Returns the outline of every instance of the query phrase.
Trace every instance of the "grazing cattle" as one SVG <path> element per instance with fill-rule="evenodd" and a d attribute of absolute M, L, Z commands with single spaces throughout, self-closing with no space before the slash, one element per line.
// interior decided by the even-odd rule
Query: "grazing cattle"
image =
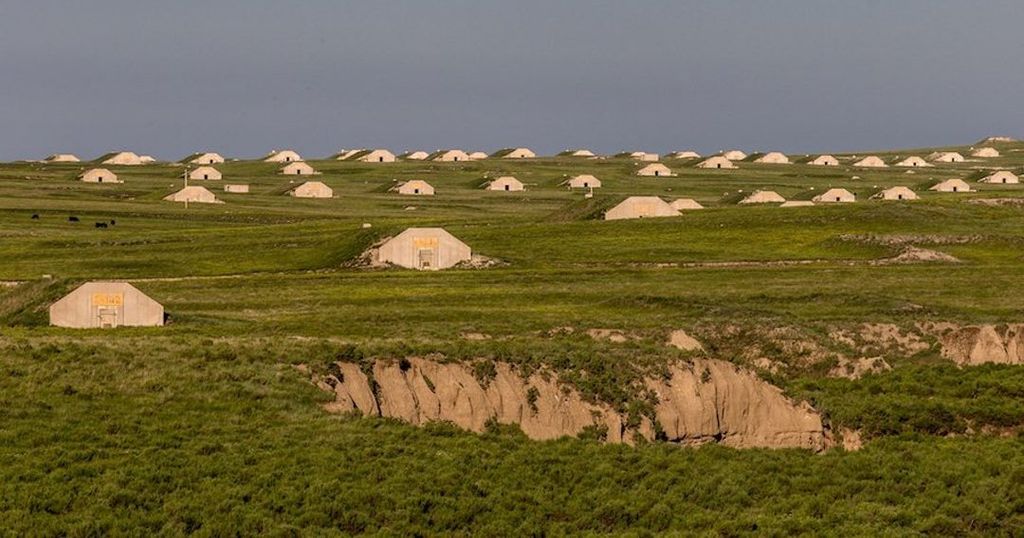
<path fill-rule="evenodd" d="M 40 218 L 38 214 L 33 214 L 30 219 L 37 220 Z"/>
<path fill-rule="evenodd" d="M 109 224 L 112 226 L 116 225 L 116 220 L 112 220 L 114 219 L 110 220 Z"/>
<path fill-rule="evenodd" d="M 69 216 L 68 219 L 69 222 L 79 222 L 79 218 L 75 216 Z"/>
<path fill-rule="evenodd" d="M 96 222 L 95 225 L 96 228 L 101 228 L 106 229 L 108 226 L 106 222 Z"/>

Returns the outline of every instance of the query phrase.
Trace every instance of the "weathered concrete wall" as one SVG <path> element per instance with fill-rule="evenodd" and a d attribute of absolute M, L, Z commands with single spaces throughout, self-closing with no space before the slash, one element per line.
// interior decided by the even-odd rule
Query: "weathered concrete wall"
<path fill-rule="evenodd" d="M 102 164 L 115 165 L 139 165 L 144 164 L 140 156 L 132 152 L 119 152 L 102 161 Z"/>
<path fill-rule="evenodd" d="M 313 175 L 317 173 L 313 167 L 304 162 L 291 162 L 281 169 L 280 173 L 284 175 Z"/>
<path fill-rule="evenodd" d="M 758 163 L 773 164 L 789 164 L 790 162 L 787 156 L 779 152 L 768 152 L 754 161 Z"/>
<path fill-rule="evenodd" d="M 486 188 L 487 190 L 496 191 L 524 191 L 524 185 L 516 178 L 508 176 L 504 176 L 495 179 L 487 183 Z"/>
<path fill-rule="evenodd" d="M 839 188 L 834 188 L 828 190 L 823 193 L 812 198 L 812 201 L 818 203 L 852 203 L 856 201 L 856 198 L 854 194 L 845 189 Z"/>
<path fill-rule="evenodd" d="M 189 180 L 222 180 L 222 173 L 214 168 L 209 166 L 201 166 L 189 172 Z"/>
<path fill-rule="evenodd" d="M 264 162 L 275 162 L 280 163 L 297 162 L 303 160 L 301 156 L 292 150 L 283 150 L 279 151 L 274 151 L 264 158 Z"/>
<path fill-rule="evenodd" d="M 72 154 L 54 154 L 44 159 L 48 162 L 80 162 L 80 159 L 76 155 Z"/>
<path fill-rule="evenodd" d="M 645 196 L 635 196 L 628 198 L 605 213 L 605 220 L 612 220 L 646 218 L 680 216 L 679 211 L 673 208 L 667 203 L 659 197 Z"/>
<path fill-rule="evenodd" d="M 601 183 L 599 179 L 592 175 L 586 174 L 575 176 L 568 181 L 569 188 L 601 188 Z"/>
<path fill-rule="evenodd" d="M 671 175 L 671 170 L 666 166 L 659 163 L 648 165 L 640 169 L 637 173 L 638 176 L 651 177 L 663 177 Z"/>
<path fill-rule="evenodd" d="M 394 154 L 388 150 L 380 149 L 372 151 L 358 159 L 360 162 L 377 163 L 386 163 L 395 162 L 396 159 Z"/>
<path fill-rule="evenodd" d="M 462 162 L 470 160 L 468 154 L 460 150 L 446 150 L 438 153 L 430 157 L 430 160 L 441 162 Z"/>
<path fill-rule="evenodd" d="M 703 161 L 697 165 L 698 168 L 711 169 L 734 169 L 738 167 L 730 160 L 721 156 L 714 156 Z"/>
<path fill-rule="evenodd" d="M 470 247 L 443 229 L 439 228 L 410 228 L 379 246 L 377 253 L 378 261 L 389 263 L 403 267 L 424 270 L 437 270 L 451 267 L 461 262 L 470 260 L 472 256 Z"/>
<path fill-rule="evenodd" d="M 72 328 L 92 328 L 128 326 L 162 326 L 164 322 L 164 308 L 130 284 L 123 282 L 90 282 L 83 285 L 49 307 L 50 325 Z"/>
<path fill-rule="evenodd" d="M 331 198 L 333 195 L 333 190 L 324 183 L 317 181 L 310 181 L 302 184 L 291 190 L 289 194 L 294 197 L 305 198 Z"/>
<path fill-rule="evenodd" d="M 121 183 L 122 181 L 118 179 L 118 176 L 109 170 L 102 168 L 98 168 L 94 169 L 91 169 L 83 173 L 79 178 L 82 182 L 101 183 Z"/>
<path fill-rule="evenodd" d="M 164 198 L 165 201 L 181 202 L 204 203 L 222 203 L 212 192 L 205 188 L 200 186 L 189 186 L 178 191 Z"/>
<path fill-rule="evenodd" d="M 435 188 L 423 180 L 410 180 L 399 185 L 397 189 L 398 194 L 408 195 L 431 196 L 435 194 Z"/>
<path fill-rule="evenodd" d="M 212 152 L 208 152 L 197 155 L 188 162 L 191 164 L 217 164 L 224 163 L 225 159 L 220 154 Z"/>

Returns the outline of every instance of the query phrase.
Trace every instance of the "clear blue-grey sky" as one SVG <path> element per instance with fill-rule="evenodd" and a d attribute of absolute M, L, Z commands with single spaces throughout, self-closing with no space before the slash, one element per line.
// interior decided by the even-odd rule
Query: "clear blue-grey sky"
<path fill-rule="evenodd" d="M 796 152 L 859 150 L 966 143 L 991 134 L 1024 135 L 1024 3 L 1020 0 L 955 1 L 945 0 L 604 1 L 466 0 L 284 1 L 2 0 L 0 7 L 0 159 L 39 158 L 53 152 L 74 152 L 87 159 L 109 150 L 128 149 L 172 160 L 206 148 L 237 157 L 255 156 L 274 148 L 291 147 L 309 156 L 326 155 L 344 147 L 385 147 L 396 150 L 452 147 L 487 151 L 524 144 L 543 154 L 580 146 L 606 153 L 629 148 L 660 152 L 692 148 L 705 153 L 729 147 Z"/>

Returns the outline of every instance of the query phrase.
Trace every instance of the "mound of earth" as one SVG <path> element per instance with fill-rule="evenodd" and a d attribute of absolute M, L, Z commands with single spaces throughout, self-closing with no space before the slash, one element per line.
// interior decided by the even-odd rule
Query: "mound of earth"
<path fill-rule="evenodd" d="M 518 425 L 527 436 L 537 440 L 579 435 L 593 426 L 606 431 L 607 442 L 632 442 L 636 435 L 652 441 L 658 434 L 668 441 L 685 445 L 716 443 L 734 447 L 802 448 L 818 451 L 825 449 L 829 438 L 820 416 L 809 405 L 788 400 L 779 389 L 728 362 L 702 359 L 669 367 L 667 375 L 644 380 L 644 388 L 656 394 L 655 425 L 646 419 L 635 431 L 626 427 L 625 417 L 607 405 L 587 402 L 573 389 L 561 383 L 553 372 L 536 372 L 524 378 L 507 364 L 497 363 L 494 377 L 484 383 L 474 375 L 472 367 L 456 363 L 440 363 L 418 357 L 399 361 L 377 361 L 368 374 L 352 363 L 338 363 L 335 374 L 313 377 L 319 387 L 334 393 L 335 399 L 324 407 L 333 412 L 358 412 L 368 416 L 393 417 L 418 426 L 433 421 L 448 421 L 470 431 L 481 432 L 489 421 Z"/>
<path fill-rule="evenodd" d="M 668 340 L 668 345 L 684 351 L 695 352 L 703 352 L 704 349 L 701 343 L 692 337 L 682 329 L 671 331 Z"/>
<path fill-rule="evenodd" d="M 897 255 L 893 257 L 877 260 L 872 263 L 876 265 L 899 264 L 929 262 L 940 263 L 960 263 L 959 259 L 953 256 L 938 251 L 912 246 L 907 246 Z"/>
<path fill-rule="evenodd" d="M 887 323 L 864 323 L 855 329 L 847 330 L 834 330 L 829 333 L 830 338 L 851 348 L 858 353 L 867 356 L 874 356 L 886 354 L 897 354 L 903 356 L 912 356 L 931 348 L 930 344 L 924 341 L 921 335 L 913 331 L 905 331 L 895 324 Z"/>
<path fill-rule="evenodd" d="M 967 203 L 979 205 L 983 205 L 993 207 L 1024 207 L 1024 198 L 975 198 L 967 200 Z"/>
<path fill-rule="evenodd" d="M 834 377 L 852 379 L 858 379 L 868 374 L 885 372 L 891 370 L 891 366 L 881 357 L 850 359 L 845 358 L 841 358 L 836 366 L 828 372 L 828 377 Z"/>
<path fill-rule="evenodd" d="M 587 335 L 596 340 L 602 340 L 614 343 L 624 343 L 635 337 L 617 329 L 608 329 L 596 328 L 587 330 Z"/>
<path fill-rule="evenodd" d="M 462 262 L 456 265 L 457 268 L 482 269 L 493 267 L 505 266 L 510 265 L 506 262 L 498 259 L 477 254 L 473 254 L 470 260 Z"/>
<path fill-rule="evenodd" d="M 938 335 L 942 348 L 942 355 L 960 365 L 975 365 L 987 363 L 1012 364 L 1024 364 L 1024 324 L 1001 325 L 1003 326 L 989 325 L 958 327 L 943 327 Z"/>
<path fill-rule="evenodd" d="M 1006 136 L 990 136 L 976 142 L 975 145 L 983 145 L 995 143 L 1010 143 L 1017 142 L 1020 141 L 1012 137 Z"/>
<path fill-rule="evenodd" d="M 377 241 L 364 251 L 357 257 L 343 264 L 345 267 L 358 268 L 383 268 L 390 267 L 390 264 L 380 261 L 377 254 L 380 248 L 391 237 L 387 237 Z"/>
<path fill-rule="evenodd" d="M 951 245 L 975 243 L 985 239 L 980 235 L 949 235 L 927 234 L 843 234 L 837 237 L 842 241 L 888 246 L 917 245 L 921 244 L 938 245 Z"/>

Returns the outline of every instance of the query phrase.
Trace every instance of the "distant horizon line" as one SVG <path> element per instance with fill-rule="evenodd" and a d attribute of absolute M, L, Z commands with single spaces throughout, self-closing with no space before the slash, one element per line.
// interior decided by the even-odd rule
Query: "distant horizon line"
<path fill-rule="evenodd" d="M 746 150 L 737 146 L 712 152 L 698 152 L 702 157 L 716 155 L 730 151 L 739 150 L 749 154 L 765 153 L 777 151 L 786 155 L 810 155 L 834 153 L 840 155 L 847 155 L 855 153 L 870 153 L 874 152 L 885 153 L 931 149 L 967 147 L 989 143 L 1013 143 L 1022 141 L 1016 137 L 1000 135 L 992 135 L 967 144 L 954 144 L 934 146 L 923 146 L 892 148 L 879 148 L 866 150 L 826 151 L 803 152 L 799 151 L 784 151 L 769 149 Z M 473 153 L 481 150 L 470 151 L 457 147 L 449 147 L 432 150 L 412 149 L 396 152 L 386 147 L 378 146 L 367 146 L 352 149 L 343 148 L 321 158 L 313 157 L 308 160 L 330 160 L 336 155 L 349 151 L 362 151 L 385 150 L 393 153 L 396 157 L 410 153 L 421 151 L 431 154 L 438 152 L 455 150 Z M 649 152 L 637 149 L 629 150 L 621 150 L 610 153 L 594 152 L 594 157 L 613 157 L 625 153 L 642 152 L 650 154 L 656 154 L 660 157 L 683 151 L 696 151 L 691 147 L 665 152 Z M 93 159 L 81 159 L 80 162 L 91 162 L 113 154 L 127 152 L 143 157 L 152 157 L 151 153 L 137 152 L 125 148 L 103 152 Z M 268 152 L 251 157 L 230 157 L 230 160 L 244 161 L 261 159 L 279 151 L 296 151 L 301 157 L 302 153 L 290 147 L 274 148 Z M 42 161 L 55 155 L 77 155 L 73 152 L 54 152 L 40 158 L 21 158 L 5 162 L 29 162 Z M 557 157 L 563 152 L 589 150 L 585 145 L 576 147 L 569 147 L 553 154 L 545 154 L 537 153 L 534 158 Z M 190 152 L 181 159 L 156 159 L 156 162 L 177 162 L 189 156 L 205 153 L 221 153 L 215 150 L 203 150 Z M 529 149 L 529 146 L 508 146 L 485 153 L 490 157 L 502 151 L 522 148 Z"/>

